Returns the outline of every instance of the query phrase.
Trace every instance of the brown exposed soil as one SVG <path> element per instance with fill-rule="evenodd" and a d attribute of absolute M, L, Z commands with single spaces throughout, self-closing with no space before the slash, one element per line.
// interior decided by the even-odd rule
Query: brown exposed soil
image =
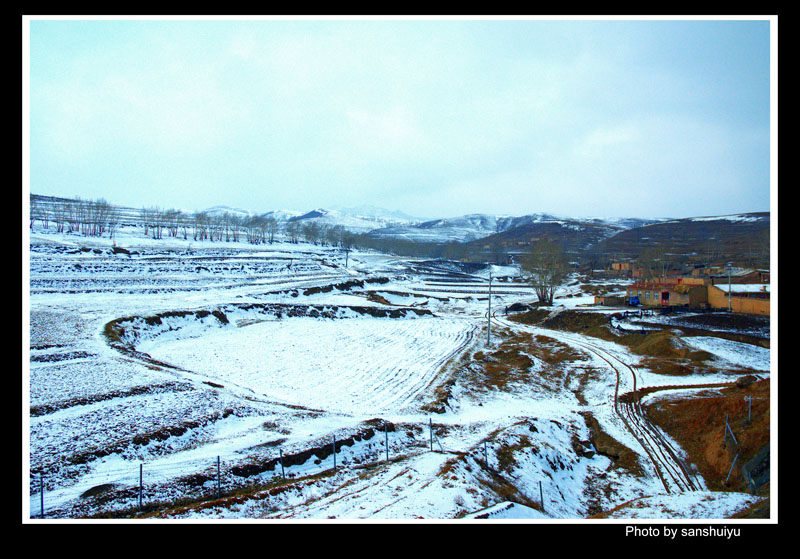
<path fill-rule="evenodd" d="M 618 441 L 606 433 L 591 412 L 580 412 L 590 430 L 590 441 L 598 453 L 611 459 L 614 466 L 625 470 L 637 476 L 643 476 L 644 472 L 641 467 L 637 454 L 629 448 Z"/>
<path fill-rule="evenodd" d="M 712 332 L 705 330 L 681 328 L 679 329 L 661 324 L 648 325 L 657 326 L 661 329 L 648 331 L 644 334 L 615 332 L 609 325 L 607 316 L 599 313 L 576 311 L 564 311 L 552 316 L 545 310 L 534 310 L 511 317 L 510 320 L 566 331 L 581 333 L 628 347 L 633 353 L 643 357 L 642 365 L 655 373 L 678 376 L 696 374 L 707 369 L 707 361 L 713 358 L 713 354 L 700 350 L 693 350 L 680 343 L 680 339 L 687 335 L 712 335 L 746 343 L 756 343 L 762 347 L 770 345 L 768 340 L 757 340 L 751 336 L 740 334 Z"/>
<path fill-rule="evenodd" d="M 688 460 L 695 465 L 711 490 L 735 491 L 749 492 L 750 488 L 740 468 L 770 442 L 770 382 L 768 378 L 749 384 L 745 382 L 716 391 L 702 392 L 690 398 L 667 400 L 662 399 L 643 407 L 649 418 L 678 442 L 688 455 Z M 726 416 L 736 442 L 728 434 L 726 442 L 725 428 Z M 753 399 L 748 422 L 748 397 Z M 768 484 L 759 494 L 769 495 Z M 737 452 L 736 466 L 730 470 Z"/>
<path fill-rule="evenodd" d="M 297 453 L 284 455 L 267 461 L 238 465 L 231 468 L 231 473 L 240 477 L 248 477 L 270 471 L 280 471 L 281 464 L 285 467 L 303 464 L 313 456 L 318 460 L 324 460 L 333 454 L 333 441 L 330 443 L 307 449 Z M 357 442 L 370 439 L 375 436 L 379 423 L 382 430 L 384 423 L 380 420 L 371 420 L 365 423 L 366 427 L 349 437 L 335 440 L 337 454 L 343 446 L 352 446 Z M 386 424 L 387 431 L 394 432 L 396 427 L 392 424 Z"/>
<path fill-rule="evenodd" d="M 661 398 L 644 407 L 648 419 L 676 440 L 687 455 L 687 461 L 703 477 L 709 490 L 750 492 L 769 497 L 768 468 L 768 446 L 770 438 L 770 396 L 769 379 L 757 381 L 754 376 L 744 376 L 737 383 L 707 385 L 705 390 L 691 397 Z M 642 357 L 642 365 L 654 373 L 678 375 L 696 374 L 707 370 L 713 355 L 707 352 L 693 350 L 680 343 L 680 338 L 689 335 L 713 336 L 769 348 L 769 340 L 755 334 L 724 330 L 724 328 L 756 331 L 758 326 L 764 326 L 764 319 L 754 320 L 750 317 L 711 314 L 692 317 L 678 326 L 655 324 L 659 329 L 642 333 L 623 333 L 610 328 L 605 315 L 578 311 L 564 311 L 553 315 L 542 309 L 534 309 L 508 318 L 515 321 L 584 334 L 626 345 L 633 353 Z M 611 458 L 615 465 L 638 475 L 642 473 L 635 453 L 602 431 L 598 423 L 590 413 L 582 412 L 591 433 L 591 442 L 597 452 Z M 769 499 L 740 512 L 736 518 L 769 518 L 769 504 Z M 760 465 L 764 486 L 754 488 L 743 473 L 742 466 L 751 472 Z M 635 393 L 636 398 L 670 387 L 653 387 Z M 726 415 L 733 435 L 725 436 Z M 749 421 L 747 396 L 753 398 Z M 622 395 L 621 400 L 635 395 Z"/>
<path fill-rule="evenodd" d="M 58 402 L 38 405 L 30 408 L 30 416 L 35 417 L 52 413 L 59 410 L 81 405 L 87 405 L 103 401 L 145 394 L 152 394 L 166 392 L 176 392 L 190 389 L 192 385 L 175 382 L 168 382 L 147 386 L 141 386 L 123 390 L 110 391 L 105 393 L 92 395 L 84 397 L 78 397 Z"/>
<path fill-rule="evenodd" d="M 183 422 L 173 425 L 166 425 L 157 430 L 138 433 L 129 438 L 121 440 L 112 445 L 90 449 L 63 457 L 63 462 L 67 464 L 86 464 L 94 460 L 110 455 L 120 453 L 131 445 L 147 445 L 154 441 L 164 441 L 174 436 L 180 436 L 191 430 L 203 427 L 224 418 L 234 413 L 233 409 L 227 409 L 222 412 L 217 411 L 197 420 Z M 30 472 L 36 476 L 42 473 L 38 468 L 32 467 Z"/>

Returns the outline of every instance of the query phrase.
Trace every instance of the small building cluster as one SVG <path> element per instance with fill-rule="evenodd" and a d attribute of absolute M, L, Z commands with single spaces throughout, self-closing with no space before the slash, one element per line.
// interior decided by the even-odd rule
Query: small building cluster
<path fill-rule="evenodd" d="M 770 282 L 769 270 L 758 270 L 720 267 L 716 268 L 696 267 L 688 274 L 650 279 L 640 279 L 627 286 L 624 299 L 619 295 L 595 296 L 595 304 L 611 306 L 624 305 L 639 305 L 650 308 L 679 307 L 701 310 L 725 310 L 730 312 L 764 316 L 770 316 Z M 619 267 L 611 269 L 622 271 L 634 271 L 636 268 L 626 267 L 626 263 L 619 263 Z"/>

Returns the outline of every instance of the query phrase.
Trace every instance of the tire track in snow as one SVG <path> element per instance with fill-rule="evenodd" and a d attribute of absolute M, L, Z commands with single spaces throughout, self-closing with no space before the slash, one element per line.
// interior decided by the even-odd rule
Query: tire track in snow
<path fill-rule="evenodd" d="M 637 376 L 635 368 L 598 345 L 575 335 L 547 330 L 549 336 L 579 348 L 595 355 L 607 363 L 616 376 L 615 390 L 613 396 L 613 406 L 616 414 L 647 455 L 655 471 L 666 491 L 671 494 L 674 489 L 680 491 L 699 490 L 699 485 L 684 465 L 675 449 L 655 425 L 649 421 L 641 408 L 640 401 L 637 391 Z M 633 385 L 633 390 L 624 400 L 620 398 L 620 384 L 623 376 L 630 375 Z M 532 332 L 545 329 L 535 329 L 503 320 L 493 315 L 497 323 L 513 330 L 520 329 Z M 627 399 L 634 399 L 629 403 Z"/>
<path fill-rule="evenodd" d="M 476 325 L 458 321 L 434 318 L 388 320 L 380 319 L 340 319 L 334 322 L 294 318 L 285 321 L 256 323 L 238 330 L 210 334 L 201 345 L 191 340 L 173 340 L 149 349 L 153 357 L 224 383 L 247 387 L 265 396 L 313 407 L 346 413 L 370 413 L 407 406 L 436 379 L 444 365 L 471 342 Z"/>

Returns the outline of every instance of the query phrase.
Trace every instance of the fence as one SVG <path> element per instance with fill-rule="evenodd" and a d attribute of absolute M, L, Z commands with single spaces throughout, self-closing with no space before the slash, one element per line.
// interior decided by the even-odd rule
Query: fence
<path fill-rule="evenodd" d="M 140 463 L 137 468 L 116 468 L 103 470 L 102 475 L 96 481 L 104 481 L 84 492 L 80 497 L 96 497 L 119 485 L 127 488 L 118 498 L 124 505 L 116 512 L 131 516 L 174 504 L 162 502 L 147 502 L 147 476 L 155 476 L 163 479 L 188 478 L 205 489 L 205 493 L 186 498 L 182 502 L 201 502 L 233 494 L 254 485 L 247 481 L 248 475 L 238 475 L 234 472 L 242 467 L 233 466 L 226 469 L 220 456 L 216 456 L 215 462 L 198 472 L 196 465 L 191 466 L 195 473 L 186 475 L 186 463 Z M 40 475 L 37 483 L 32 479 L 31 518 L 47 518 L 45 494 L 45 475 Z M 291 473 L 287 475 L 287 468 L 299 465 L 286 458 L 282 448 L 278 448 L 275 473 L 271 482 L 262 482 L 263 485 L 272 484 L 278 478 L 277 465 L 280 469 L 280 483 L 295 476 Z M 390 460 L 389 423 L 383 422 L 383 447 L 376 456 L 384 456 L 383 460 L 377 459 L 361 466 L 367 468 Z M 429 418 L 427 448 L 432 452 L 446 452 L 435 430 L 433 422 Z M 330 464 L 334 473 L 339 466 L 337 459 L 337 447 L 340 454 L 344 442 L 332 435 L 330 446 Z M 497 474 L 490 464 L 488 448 L 488 441 L 483 442 L 483 467 Z M 539 486 L 541 511 L 545 510 L 541 480 Z M 39 514 L 34 514 L 33 507 L 36 492 L 38 494 Z M 331 470 L 321 466 L 321 470 L 314 470 L 314 474 Z M 114 513 L 104 508 L 100 513 Z M 322 459 L 315 461 L 321 464 Z M 132 499 L 134 504 L 129 506 Z"/>
<path fill-rule="evenodd" d="M 751 493 L 754 494 L 769 481 L 769 445 L 764 446 L 749 462 L 744 462 L 743 452 L 740 443 L 733 430 L 729 421 L 729 415 L 726 414 L 724 430 L 723 447 L 728 451 L 728 455 L 731 460 L 731 465 L 725 480 L 725 485 L 727 486 L 735 467 L 739 464 L 739 470 Z M 748 416 L 745 424 L 751 424 L 752 397 L 748 396 L 744 398 L 748 403 Z"/>

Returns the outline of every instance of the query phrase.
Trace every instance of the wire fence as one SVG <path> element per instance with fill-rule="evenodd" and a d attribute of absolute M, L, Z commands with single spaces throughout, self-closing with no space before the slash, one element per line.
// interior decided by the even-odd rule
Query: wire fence
<path fill-rule="evenodd" d="M 727 487 L 735 468 L 738 463 L 738 469 L 751 494 L 755 494 L 762 486 L 769 482 L 769 445 L 760 451 L 749 461 L 745 463 L 744 451 L 729 421 L 729 414 L 726 414 L 724 430 L 723 446 L 726 450 L 731 463 L 724 483 Z M 750 425 L 752 420 L 752 396 L 746 396 L 745 399 L 748 403 L 747 419 L 743 421 L 745 425 Z"/>
<path fill-rule="evenodd" d="M 254 475 L 239 464 L 226 463 L 221 456 L 180 462 L 158 461 L 105 468 L 86 477 L 83 487 L 92 486 L 79 495 L 69 495 L 69 490 L 52 489 L 54 503 L 48 507 L 44 473 L 31 480 L 31 518 L 61 517 L 77 496 L 84 499 L 81 516 L 85 516 L 85 508 L 95 505 L 97 514 L 112 512 L 109 502 L 116 502 L 119 514 L 130 516 L 174 504 L 159 499 L 159 486 L 179 480 L 191 487 L 187 489 L 182 499 L 188 502 L 202 502 L 236 494 L 247 488 L 267 487 L 301 479 L 305 476 L 335 471 L 344 466 L 355 466 L 355 455 L 344 451 L 350 441 L 332 437 L 329 444 L 322 448 L 286 456 L 281 448 L 276 448 L 276 456 L 264 460 Z M 374 467 L 408 455 L 409 451 L 452 453 L 461 456 L 472 455 L 478 465 L 496 476 L 498 472 L 491 466 L 490 445 L 487 441 L 468 452 L 446 449 L 437 433 L 438 426 L 429 418 L 425 440 L 414 437 L 410 442 L 394 436 L 390 445 L 390 431 L 395 432 L 395 427 L 387 422 L 373 430 L 379 444 L 370 443 L 370 449 L 358 455 L 358 467 L 365 468 Z M 545 510 L 540 482 L 540 510 Z M 307 455 L 304 461 L 298 462 L 297 457 Z M 98 502 L 92 503 L 89 498 L 96 498 Z"/>

